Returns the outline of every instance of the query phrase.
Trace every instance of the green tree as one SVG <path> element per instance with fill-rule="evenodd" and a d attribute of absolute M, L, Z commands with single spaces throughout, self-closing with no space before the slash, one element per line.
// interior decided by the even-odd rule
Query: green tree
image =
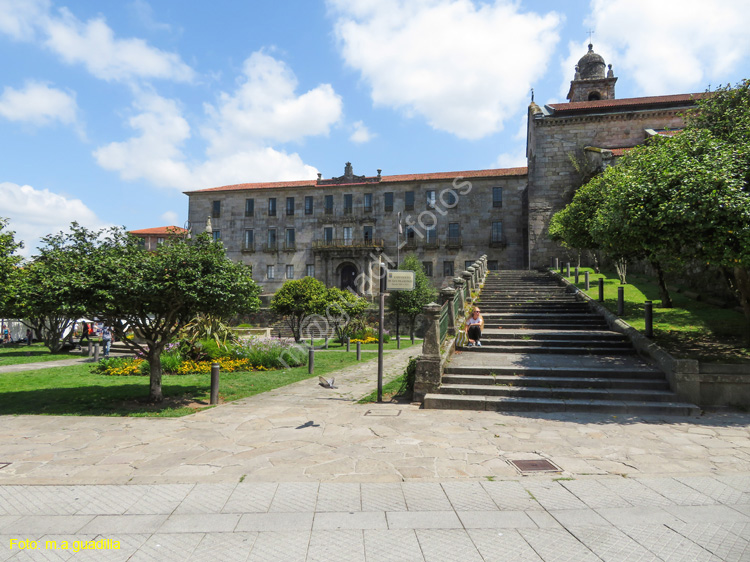
<path fill-rule="evenodd" d="M 326 320 L 329 326 L 333 328 L 339 341 L 344 341 L 347 336 L 351 336 L 351 334 L 364 325 L 364 319 L 365 313 L 369 307 L 369 302 L 364 298 L 349 290 L 344 290 L 334 287 L 327 289 L 326 304 Z"/>
<path fill-rule="evenodd" d="M 292 331 L 295 342 L 300 342 L 302 337 L 302 327 L 315 315 L 324 315 L 327 302 L 327 288 L 323 283 L 314 278 L 308 276 L 297 280 L 287 280 L 271 299 L 270 308 L 276 314 L 284 318 Z"/>
<path fill-rule="evenodd" d="M 415 287 L 413 291 L 399 291 L 391 293 L 387 300 L 388 309 L 404 315 L 409 319 L 410 327 L 410 335 L 413 335 L 416 317 L 423 312 L 423 307 L 433 301 L 437 298 L 437 290 L 425 274 L 422 264 L 416 255 L 409 253 L 403 260 L 399 266 L 399 270 L 414 271 L 415 275 Z"/>
<path fill-rule="evenodd" d="M 111 327 L 115 333 L 129 348 L 142 354 L 149 363 L 150 371 L 149 400 L 156 402 L 162 401 L 162 372 L 160 356 L 167 343 L 171 342 L 188 323 L 198 315 L 211 315 L 216 318 L 226 319 L 238 313 L 250 312 L 258 308 L 260 287 L 252 280 L 250 267 L 227 259 L 222 244 L 203 234 L 192 240 L 173 239 L 151 251 L 143 250 L 137 238 L 130 236 L 121 229 L 111 229 L 97 246 L 89 273 L 92 289 L 85 300 L 87 310 Z M 139 338 L 128 339 L 126 334 L 132 328 Z"/>
<path fill-rule="evenodd" d="M 11 281 L 18 268 L 21 258 L 15 251 L 23 247 L 22 243 L 15 241 L 15 232 L 8 230 L 8 219 L 0 217 L 0 287 L 2 287 L 2 291 L 0 291 L 0 310 L 4 311 L 7 304 L 7 300 L 12 290 L 13 284 Z"/>

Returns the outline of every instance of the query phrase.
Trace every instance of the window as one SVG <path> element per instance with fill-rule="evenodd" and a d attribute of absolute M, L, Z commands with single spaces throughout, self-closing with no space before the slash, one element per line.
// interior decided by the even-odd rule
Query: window
<path fill-rule="evenodd" d="M 315 278 L 315 265 L 313 264 L 307 264 L 306 267 L 306 276 Z"/>
<path fill-rule="evenodd" d="M 500 243 L 503 241 L 502 230 L 502 221 L 496 221 L 492 222 L 491 239 L 491 243 Z"/>
<path fill-rule="evenodd" d="M 409 211 L 410 210 L 414 210 L 415 196 L 415 195 L 414 191 L 408 191 L 406 192 L 405 193 L 405 210 Z"/>
<path fill-rule="evenodd" d="M 393 192 L 388 192 L 384 193 L 384 211 L 389 212 L 393 211 L 393 204 L 394 196 Z"/>
<path fill-rule="evenodd" d="M 212 218 L 219 218 L 221 215 L 221 201 L 213 201 L 212 204 Z"/>
<path fill-rule="evenodd" d="M 371 226 L 364 226 L 363 229 L 363 237 L 365 242 L 367 243 L 371 243 L 373 239 L 373 227 Z"/>
<path fill-rule="evenodd" d="M 305 199 L 305 215 L 312 215 L 313 213 L 313 196 L 306 196 Z"/>
<path fill-rule="evenodd" d="M 250 198 L 252 199 L 246 199 L 245 202 L 245 217 L 250 217 L 254 216 L 254 199 Z"/>
<path fill-rule="evenodd" d="M 344 194 L 344 214 L 352 214 L 353 204 L 353 195 L 351 194 Z"/>
<path fill-rule="evenodd" d="M 448 228 L 448 235 L 449 239 L 458 239 L 460 235 L 460 224 L 458 223 L 449 223 Z"/>
<path fill-rule="evenodd" d="M 429 247 L 437 247 L 437 232 L 435 226 L 425 229 L 425 245 Z"/>
<path fill-rule="evenodd" d="M 443 276 L 446 277 L 453 277 L 454 275 L 454 262 L 452 261 L 444 261 L 443 264 Z"/>
<path fill-rule="evenodd" d="M 285 249 L 290 250 L 294 250 L 296 247 L 295 232 L 295 228 L 287 228 L 285 232 Z"/>
<path fill-rule="evenodd" d="M 286 200 L 286 215 L 294 215 L 295 209 L 295 204 L 294 197 L 287 197 Z"/>
<path fill-rule="evenodd" d="M 450 209 L 454 208 L 458 205 L 457 193 L 452 189 L 446 189 L 440 192 L 440 201 L 443 207 Z"/>
<path fill-rule="evenodd" d="M 213 236 L 213 240 L 216 241 L 220 241 L 221 239 L 221 230 L 215 229 L 214 229 L 212 234 Z"/>
<path fill-rule="evenodd" d="M 344 227 L 343 230 L 344 245 L 348 245 L 347 246 L 352 244 L 352 227 Z"/>
<path fill-rule="evenodd" d="M 411 248 L 416 247 L 416 239 L 415 230 L 412 226 L 407 226 L 404 232 L 405 232 L 406 247 Z"/>
<path fill-rule="evenodd" d="M 325 227 L 324 230 L 324 241 L 329 244 L 332 243 L 333 239 L 333 228 L 331 227 Z"/>
<path fill-rule="evenodd" d="M 286 279 L 294 279 L 294 266 L 292 265 L 287 265 L 286 268 Z"/>
<path fill-rule="evenodd" d="M 494 271 L 499 270 L 499 265 L 497 260 L 488 260 L 487 262 L 487 266 L 488 270 L 490 270 Z"/>
<path fill-rule="evenodd" d="M 493 187 L 493 201 L 492 206 L 495 208 L 502 208 L 502 187 Z"/>
<path fill-rule="evenodd" d="M 430 260 L 425 262 L 421 262 L 426 276 L 428 277 L 432 277 L 433 275 L 433 264 Z"/>
<path fill-rule="evenodd" d="M 244 231 L 244 249 L 249 250 L 254 250 L 254 231 L 250 229 Z"/>
<path fill-rule="evenodd" d="M 274 265 L 267 265 L 267 279 L 271 279 L 270 280 L 274 279 L 275 275 L 274 274 Z"/>
<path fill-rule="evenodd" d="M 268 249 L 271 250 L 275 250 L 277 245 L 276 230 L 277 229 L 269 229 L 267 235 L 267 241 Z"/>
<path fill-rule="evenodd" d="M 372 193 L 365 193 L 364 196 L 364 203 L 363 208 L 364 212 L 372 212 Z"/>
<path fill-rule="evenodd" d="M 333 195 L 326 195 L 324 201 L 324 208 L 325 214 L 333 214 Z"/>
<path fill-rule="evenodd" d="M 163 245 L 165 240 L 163 237 L 157 237 L 157 242 L 156 240 L 157 245 Z"/>
<path fill-rule="evenodd" d="M 426 198 L 427 208 L 435 208 L 436 204 L 436 195 L 435 190 L 427 190 L 426 193 Z"/>
<path fill-rule="evenodd" d="M 276 198 L 269 198 L 268 201 L 268 216 L 276 216 Z"/>

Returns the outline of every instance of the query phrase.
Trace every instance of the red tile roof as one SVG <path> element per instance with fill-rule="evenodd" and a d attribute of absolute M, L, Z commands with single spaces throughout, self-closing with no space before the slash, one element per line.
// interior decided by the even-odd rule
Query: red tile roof
<path fill-rule="evenodd" d="M 131 230 L 129 234 L 140 235 L 172 235 L 181 234 L 187 232 L 186 230 L 180 227 L 174 226 L 167 226 L 163 227 L 159 227 L 136 230 Z"/>
<path fill-rule="evenodd" d="M 409 181 L 420 181 L 441 180 L 459 178 L 480 178 L 489 177 L 522 176 L 528 174 L 526 166 L 525 167 L 510 168 L 431 173 L 394 175 L 390 176 L 381 176 L 381 181 L 372 183 L 336 184 L 329 184 L 321 187 L 343 187 L 349 185 L 376 185 L 384 183 L 391 183 Z M 184 192 L 188 194 L 221 191 L 230 191 L 295 187 L 318 187 L 316 179 L 295 181 L 248 183 L 223 186 Z"/>
<path fill-rule="evenodd" d="M 603 100 L 551 104 L 547 106 L 553 109 L 553 116 L 563 115 L 575 113 L 585 113 L 601 111 L 630 110 L 658 108 L 676 106 L 686 106 L 693 105 L 694 101 L 705 97 L 710 94 L 705 93 L 682 94 L 658 96 Z"/>

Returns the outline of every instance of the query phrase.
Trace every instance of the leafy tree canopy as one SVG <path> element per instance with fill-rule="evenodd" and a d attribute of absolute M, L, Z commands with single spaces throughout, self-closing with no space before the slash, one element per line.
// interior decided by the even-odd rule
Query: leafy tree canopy
<path fill-rule="evenodd" d="M 430 280 L 425 274 L 424 269 L 421 262 L 415 254 L 407 254 L 399 266 L 399 270 L 415 271 L 415 287 L 413 291 L 395 291 L 388 296 L 387 303 L 389 309 L 398 313 L 406 315 L 410 321 L 410 329 L 413 333 L 415 318 L 423 311 L 423 307 L 433 301 L 437 298 L 437 290 L 432 284 Z"/>
<path fill-rule="evenodd" d="M 287 280 L 271 299 L 270 307 L 273 312 L 285 318 L 292 331 L 295 341 L 300 343 L 302 336 L 301 332 L 305 319 L 314 315 L 325 315 L 328 291 L 325 285 L 316 279 L 308 276 L 297 280 Z"/>

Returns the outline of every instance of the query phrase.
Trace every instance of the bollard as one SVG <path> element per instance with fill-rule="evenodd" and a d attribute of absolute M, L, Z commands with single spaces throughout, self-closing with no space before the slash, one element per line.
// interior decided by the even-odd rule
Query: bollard
<path fill-rule="evenodd" d="M 653 305 L 652 301 L 645 301 L 644 305 L 645 321 L 645 336 L 649 338 L 653 338 Z"/>
<path fill-rule="evenodd" d="M 349 352 L 350 350 L 350 339 L 348 335 L 346 338 L 346 351 Z"/>
<path fill-rule="evenodd" d="M 314 341 L 312 335 L 310 338 L 310 347 L 313 348 L 314 348 Z"/>
<path fill-rule="evenodd" d="M 600 276 L 599 281 L 599 299 L 598 297 L 599 302 L 604 302 L 604 278 Z"/>
<path fill-rule="evenodd" d="M 585 282 L 585 290 L 588 291 L 590 290 L 590 286 L 589 273 L 587 270 L 584 274 Z"/>
<path fill-rule="evenodd" d="M 575 268 L 575 284 L 578 284 L 579 282 L 579 268 L 577 265 Z"/>
<path fill-rule="evenodd" d="M 91 357 L 93 353 L 93 344 L 91 340 L 89 340 L 88 343 L 88 356 Z"/>
<path fill-rule="evenodd" d="M 410 338 L 411 336 L 411 344 L 414 345 L 415 339 L 415 337 L 413 331 L 412 332 Z"/>
<path fill-rule="evenodd" d="M 219 377 L 220 367 L 219 363 L 212 363 L 211 368 L 211 379 L 210 400 L 210 404 L 218 404 L 219 398 Z"/>
<path fill-rule="evenodd" d="M 94 361 L 98 363 L 99 359 L 100 347 L 98 343 L 94 345 Z"/>
<path fill-rule="evenodd" d="M 358 362 L 361 361 L 361 343 L 362 342 L 358 341 L 356 343 L 356 357 Z"/>
<path fill-rule="evenodd" d="M 400 334 L 397 334 L 396 341 L 397 339 L 397 349 L 400 349 L 401 347 L 401 343 Z"/>
<path fill-rule="evenodd" d="M 564 271 L 564 266 L 562 262 L 560 262 L 559 269 L 560 275 L 562 275 Z"/>
<path fill-rule="evenodd" d="M 309 350 L 308 365 L 308 372 L 309 374 L 313 374 L 314 370 L 314 348 L 310 348 Z"/>
<path fill-rule="evenodd" d="M 618 316 L 623 316 L 625 308 L 624 303 L 624 287 L 619 285 L 618 290 L 618 297 L 617 312 Z"/>
<path fill-rule="evenodd" d="M 567 262 L 566 265 L 566 270 L 567 274 L 566 277 L 570 278 L 571 276 L 571 269 L 570 262 Z"/>
<path fill-rule="evenodd" d="M 328 347 L 329 339 L 327 335 L 325 338 L 324 347 L 324 349 L 328 349 Z"/>
<path fill-rule="evenodd" d="M 556 256 L 556 258 L 554 258 L 554 270 L 557 270 L 559 267 L 559 260 Z"/>

